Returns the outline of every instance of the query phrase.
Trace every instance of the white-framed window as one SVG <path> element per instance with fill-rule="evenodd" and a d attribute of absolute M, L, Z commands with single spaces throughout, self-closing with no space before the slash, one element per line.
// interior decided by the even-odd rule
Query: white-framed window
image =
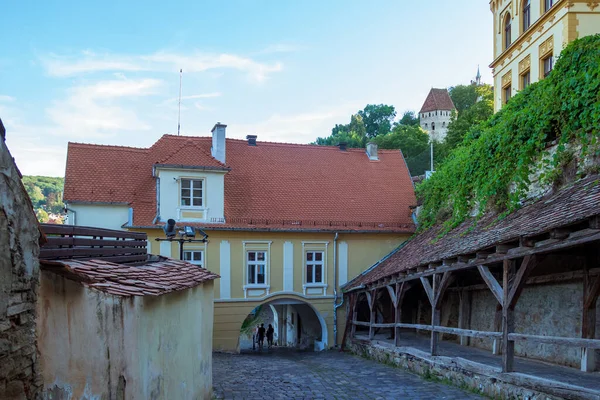
<path fill-rule="evenodd" d="M 181 178 L 180 195 L 180 205 L 184 207 L 203 207 L 203 179 L 195 179 Z"/>
<path fill-rule="evenodd" d="M 184 261 L 197 265 L 201 267 L 204 267 L 204 251 L 200 250 L 184 250 L 183 253 L 183 257 Z"/>
<path fill-rule="evenodd" d="M 305 259 L 306 273 L 305 275 L 307 284 L 311 284 L 316 283 L 321 284 L 323 283 L 324 261 L 324 251 L 307 251 L 305 254 Z"/>
<path fill-rule="evenodd" d="M 265 285 L 267 281 L 266 277 L 267 271 L 267 259 L 268 255 L 266 251 L 260 251 L 250 250 L 246 252 L 247 280 L 247 285 Z"/>
<path fill-rule="evenodd" d="M 553 69 L 554 61 L 554 59 L 552 55 L 550 55 L 542 60 L 543 66 L 543 77 L 547 77 Z"/>

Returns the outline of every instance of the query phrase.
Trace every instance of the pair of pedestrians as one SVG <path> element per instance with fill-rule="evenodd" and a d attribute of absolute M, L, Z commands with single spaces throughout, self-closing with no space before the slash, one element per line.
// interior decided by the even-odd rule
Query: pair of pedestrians
<path fill-rule="evenodd" d="M 259 349 L 263 349 L 264 343 L 265 335 L 267 339 L 268 348 L 272 347 L 273 343 L 274 329 L 270 323 L 268 328 L 264 328 L 264 323 L 256 326 L 254 337 L 255 341 L 258 345 Z"/>

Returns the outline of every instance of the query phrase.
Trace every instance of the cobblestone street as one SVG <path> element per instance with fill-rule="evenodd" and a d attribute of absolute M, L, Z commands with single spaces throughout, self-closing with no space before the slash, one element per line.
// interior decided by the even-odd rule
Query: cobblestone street
<path fill-rule="evenodd" d="M 481 397 L 441 383 L 427 381 L 418 376 L 399 369 L 351 355 L 334 351 L 317 353 L 307 352 L 280 351 L 235 355 L 215 353 L 213 357 L 213 377 L 215 397 L 219 399 L 470 399 L 477 399 Z"/>

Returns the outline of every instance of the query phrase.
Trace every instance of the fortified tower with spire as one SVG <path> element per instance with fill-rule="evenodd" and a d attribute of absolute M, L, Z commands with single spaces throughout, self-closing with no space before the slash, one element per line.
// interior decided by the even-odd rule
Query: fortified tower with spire
<path fill-rule="evenodd" d="M 446 137 L 448 125 L 451 120 L 452 112 L 456 109 L 447 89 L 442 89 L 432 88 L 427 97 L 419 113 L 421 128 L 427 132 L 430 136 L 431 140 L 439 141 L 443 141 Z"/>

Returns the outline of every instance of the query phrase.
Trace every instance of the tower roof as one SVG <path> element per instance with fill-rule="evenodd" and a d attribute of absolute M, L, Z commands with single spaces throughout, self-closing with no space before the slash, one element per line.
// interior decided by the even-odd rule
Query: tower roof
<path fill-rule="evenodd" d="M 440 89 L 432 88 L 427 97 L 419 113 L 421 113 L 439 110 L 451 111 L 455 109 L 453 102 L 447 90 L 448 89 Z"/>

